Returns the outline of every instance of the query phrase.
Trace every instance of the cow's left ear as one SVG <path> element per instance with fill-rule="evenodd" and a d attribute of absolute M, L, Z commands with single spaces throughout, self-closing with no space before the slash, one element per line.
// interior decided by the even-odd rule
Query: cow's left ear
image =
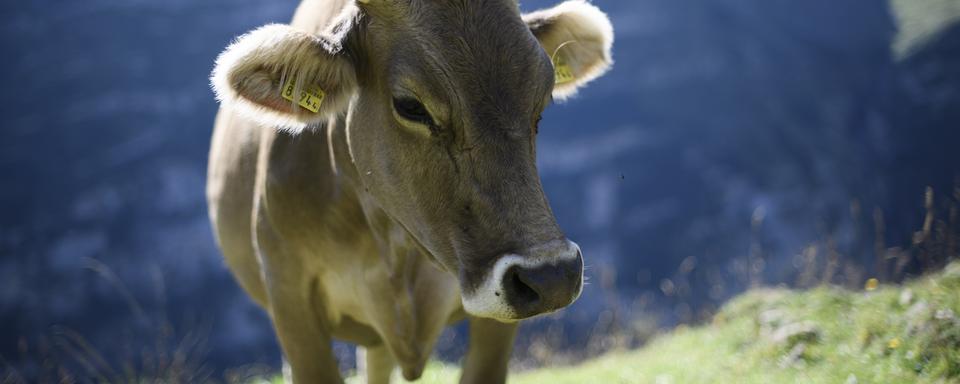
<path fill-rule="evenodd" d="M 606 72 L 612 64 L 611 50 L 613 41 L 613 28 L 606 14 L 593 5 L 581 0 L 572 0 L 560 4 L 552 8 L 537 11 L 524 15 L 524 20 L 550 57 L 554 65 L 556 81 L 553 96 L 562 100 L 575 94 L 578 88 Z"/>

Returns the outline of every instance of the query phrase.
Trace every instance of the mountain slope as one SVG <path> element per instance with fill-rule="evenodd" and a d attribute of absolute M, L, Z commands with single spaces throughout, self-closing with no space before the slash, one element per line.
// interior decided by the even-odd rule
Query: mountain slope
<path fill-rule="evenodd" d="M 960 272 L 960 262 L 955 262 L 938 274 L 913 281 L 902 286 L 873 286 L 869 282 L 866 291 L 856 292 L 826 287 L 800 292 L 781 289 L 765 289 L 749 292 L 728 303 L 709 325 L 693 328 L 682 327 L 657 339 L 640 350 L 609 354 L 573 367 L 551 368 L 520 373 L 510 378 L 512 384 L 553 383 L 754 383 L 960 383 Z M 435 364 L 420 383 L 456 383 L 456 369 Z"/>

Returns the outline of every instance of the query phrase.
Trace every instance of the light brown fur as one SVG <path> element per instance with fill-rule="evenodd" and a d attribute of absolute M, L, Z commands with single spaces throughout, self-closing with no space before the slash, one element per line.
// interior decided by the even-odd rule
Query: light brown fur
<path fill-rule="evenodd" d="M 334 337 L 366 347 L 367 378 L 374 383 L 385 383 L 396 364 L 409 381 L 419 377 L 443 327 L 467 317 L 471 325 L 470 345 L 464 363 L 463 383 L 503 383 L 517 320 L 570 303 L 579 293 L 579 274 L 564 282 L 564 294 L 534 312 L 511 308 L 467 315 L 461 301 L 478 296 L 483 305 L 506 305 L 504 301 L 478 288 L 491 279 L 491 267 L 507 261 L 534 266 L 561 263 L 557 251 L 579 259 L 557 226 L 541 189 L 534 162 L 535 123 L 551 92 L 569 94 L 571 89 L 553 90 L 547 48 L 568 55 L 578 77 L 572 89 L 599 75 L 609 64 L 609 36 L 593 33 L 610 29 L 608 21 L 578 29 L 570 20 L 583 20 L 548 12 L 522 20 L 513 0 L 463 1 L 442 5 L 429 1 L 396 2 L 376 0 L 358 5 L 343 1 L 306 0 L 298 9 L 291 26 L 267 26 L 242 37 L 219 58 L 212 81 L 223 105 L 216 122 L 209 163 L 208 194 L 210 214 L 225 260 L 246 292 L 269 312 L 295 383 L 342 383 L 330 345 Z M 276 96 L 285 77 L 294 72 L 302 86 L 320 86 L 329 95 L 319 113 L 308 112 Z M 417 97 L 436 123 L 436 127 L 400 118 L 390 98 Z M 583 47 L 573 51 L 540 46 L 534 36 L 551 36 L 565 30 L 553 40 L 584 37 Z M 576 1 L 569 12 L 596 10 Z"/>

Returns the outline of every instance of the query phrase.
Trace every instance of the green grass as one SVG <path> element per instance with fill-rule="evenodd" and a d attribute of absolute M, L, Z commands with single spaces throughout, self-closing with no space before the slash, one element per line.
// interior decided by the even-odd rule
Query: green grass
<path fill-rule="evenodd" d="M 941 273 L 899 286 L 882 286 L 872 291 L 853 292 L 836 288 L 824 287 L 802 292 L 779 289 L 766 289 L 749 292 L 727 304 L 709 325 L 695 328 L 682 327 L 655 340 L 640 350 L 612 353 L 574 367 L 550 368 L 520 373 L 511 377 L 511 383 L 662 383 L 843 383 L 847 382 L 872 383 L 960 383 L 960 272 L 960 263 L 954 263 Z M 433 365 L 420 383 L 456 383 L 457 371 L 448 367 Z"/>
<path fill-rule="evenodd" d="M 925 383 L 960 383 L 960 261 L 949 266 L 942 272 L 898 286 L 881 286 L 873 290 L 856 292 L 827 286 L 801 292 L 782 289 L 765 289 L 749 292 L 729 302 L 716 316 L 711 324 L 693 328 L 681 327 L 656 339 L 640 350 L 614 352 L 575 366 L 546 368 L 512 374 L 509 382 L 515 384 L 548 383 Z M 419 383 L 456 383 L 458 375 L 456 367 L 433 362 Z"/>

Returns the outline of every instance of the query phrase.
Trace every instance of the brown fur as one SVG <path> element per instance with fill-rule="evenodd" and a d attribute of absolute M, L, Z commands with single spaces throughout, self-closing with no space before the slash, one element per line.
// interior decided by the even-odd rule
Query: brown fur
<path fill-rule="evenodd" d="M 510 307 L 500 293 L 487 290 L 495 277 L 493 270 L 519 266 L 550 267 L 580 254 L 558 228 L 542 190 L 535 164 L 535 123 L 552 94 L 565 94 L 600 74 L 609 64 L 609 24 L 599 11 L 582 2 L 566 3 L 558 10 L 535 13 L 524 22 L 513 0 L 363 2 L 304 0 L 290 26 L 266 26 L 240 38 L 218 60 L 212 81 L 223 106 L 217 119 L 210 155 L 208 192 L 211 219 L 226 260 L 243 288 L 269 312 L 296 383 L 341 383 L 330 344 L 333 337 L 366 346 L 367 379 L 375 383 L 389 382 L 389 373 L 396 364 L 409 381 L 418 378 L 443 327 L 468 316 L 471 324 L 470 346 L 464 364 L 463 383 L 503 383 L 517 320 L 535 314 Z M 295 73 L 301 86 L 320 86 L 328 95 L 319 114 L 310 112 L 278 97 L 284 78 Z M 579 78 L 564 89 L 554 89 L 549 50 L 564 54 Z M 397 96 L 420 100 L 434 122 L 429 125 L 399 117 L 392 104 Z M 579 294 L 580 276 L 574 274 L 558 297 L 540 312 L 567 305 Z M 583 39 L 576 49 L 556 48 L 557 40 Z"/>

